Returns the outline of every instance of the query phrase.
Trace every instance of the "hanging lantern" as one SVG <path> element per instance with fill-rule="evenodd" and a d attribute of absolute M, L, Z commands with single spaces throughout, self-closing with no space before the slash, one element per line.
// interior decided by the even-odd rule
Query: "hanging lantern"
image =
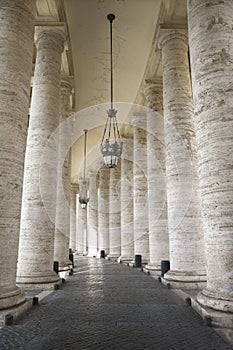
<path fill-rule="evenodd" d="M 81 189 L 80 187 L 79 202 L 80 204 L 82 209 L 84 209 L 86 208 L 89 201 L 88 195 L 88 191 L 86 177 L 86 154 L 87 136 L 87 131 L 85 128 L 84 133 L 84 166 L 83 175 L 83 179 L 84 180 L 80 181 Z"/>
<path fill-rule="evenodd" d="M 111 67 L 110 72 L 110 78 L 111 104 L 111 108 L 107 112 L 107 118 L 102 139 L 100 146 L 100 150 L 103 156 L 105 165 L 109 168 L 113 168 L 117 166 L 118 160 L 121 156 L 123 147 L 123 143 L 121 140 L 120 133 L 118 127 L 116 116 L 117 112 L 113 107 L 113 71 L 112 48 L 112 23 L 115 18 L 115 14 L 109 14 L 107 17 L 110 23 L 110 63 Z"/>

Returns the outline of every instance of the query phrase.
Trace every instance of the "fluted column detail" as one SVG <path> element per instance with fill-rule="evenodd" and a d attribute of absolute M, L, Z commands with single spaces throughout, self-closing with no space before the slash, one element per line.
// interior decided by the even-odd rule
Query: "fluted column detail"
<path fill-rule="evenodd" d="M 104 165 L 103 164 L 99 171 L 99 186 L 98 209 L 98 255 L 101 250 L 104 250 L 107 255 L 109 252 L 109 185 L 110 173 L 110 169 L 108 168 Z"/>
<path fill-rule="evenodd" d="M 195 113 L 195 122 L 197 134 L 200 185 L 205 239 L 205 245 L 207 264 L 207 286 L 198 297 L 198 301 L 203 305 L 214 309 L 233 313 L 233 206 L 233 173 L 232 169 L 233 159 L 232 147 L 233 143 L 233 60 L 233 34 L 232 30 L 233 4 L 232 0 L 220 1 L 193 0 L 188 2 L 188 14 L 191 66 Z"/>
<path fill-rule="evenodd" d="M 78 202 L 77 204 L 78 196 L 77 197 L 78 189 L 78 184 L 72 183 L 71 182 L 70 193 L 71 194 L 70 201 L 70 229 L 69 246 L 72 250 L 74 253 L 77 249 L 77 239 L 76 235 L 77 231 L 77 227 L 76 223 L 77 217 L 77 213 Z"/>
<path fill-rule="evenodd" d="M 67 79 L 62 79 L 61 84 L 61 112 L 59 136 L 58 154 L 57 185 L 56 210 L 55 233 L 54 256 L 54 260 L 59 262 L 59 271 L 61 272 L 70 270 L 69 249 L 70 221 L 70 189 L 71 167 L 71 155 L 69 151 L 63 163 L 60 154 L 65 154 L 70 143 L 70 132 L 68 124 L 63 127 L 63 123 L 69 115 L 70 109 L 70 97 L 72 90 L 72 83 Z M 59 165 L 63 164 L 63 166 Z"/>
<path fill-rule="evenodd" d="M 120 261 L 132 261 L 134 257 L 134 243 L 133 208 L 133 164 L 132 160 L 133 156 L 133 140 L 128 139 L 124 139 L 124 143 L 123 152 L 121 158 L 121 252 Z"/>
<path fill-rule="evenodd" d="M 57 175 L 57 149 L 52 143 L 48 144 L 47 141 L 59 124 L 60 108 L 61 54 L 63 52 L 65 37 L 63 28 L 57 27 L 36 27 L 35 34 L 37 49 L 37 54 L 32 97 L 25 163 L 24 183 L 22 205 L 18 269 L 17 282 L 25 288 L 53 288 L 53 284 L 60 279 L 53 270 L 54 252 L 54 222 L 50 220 L 55 220 Z M 46 170 L 53 182 L 47 181 L 40 176 L 42 170 Z M 49 151 L 49 157 L 42 157 L 46 146 Z M 43 183 L 43 191 L 46 195 L 46 199 L 42 198 L 41 193 L 41 187 Z"/>
<path fill-rule="evenodd" d="M 86 250 L 87 248 L 87 206 L 86 208 L 82 208 L 80 203 L 78 202 L 77 222 L 77 253 L 80 254 L 84 255 L 88 252 Z M 86 187 L 87 180 L 80 179 L 79 182 L 79 193 L 84 193 L 83 189 L 84 185 Z"/>
<path fill-rule="evenodd" d="M 202 226 L 200 204 L 199 185 L 197 173 L 197 157 L 194 124 L 193 119 L 193 113 L 194 115 L 188 56 L 188 48 L 187 31 L 184 29 L 172 29 L 161 27 L 160 30 L 159 43 L 162 50 L 163 74 L 164 103 L 166 160 L 167 190 L 168 210 L 168 222 L 170 253 L 170 259 L 171 271 L 165 275 L 165 279 L 170 282 L 172 287 L 193 288 L 200 287 L 204 284 L 206 279 L 205 272 L 205 263 L 203 233 Z"/>
<path fill-rule="evenodd" d="M 98 228 L 98 196 L 97 179 L 97 175 L 95 171 L 91 171 L 93 172 L 89 172 L 88 176 L 89 182 L 89 198 L 90 198 L 88 206 L 88 213 L 87 234 L 87 239 L 88 255 L 91 256 L 96 256 L 97 254 L 97 250 Z"/>
<path fill-rule="evenodd" d="M 165 157 L 164 132 L 163 103 L 163 89 L 161 80 L 148 79 L 145 83 L 144 92 L 149 109 L 147 113 L 147 156 L 148 162 L 147 166 L 148 176 L 148 196 L 149 218 L 149 243 L 150 259 L 149 263 L 146 267 L 152 272 L 157 275 L 160 275 L 161 269 L 161 260 L 169 260 L 169 242 L 167 224 L 167 197 L 166 180 Z"/>
<path fill-rule="evenodd" d="M 147 176 L 147 130 L 146 132 L 147 125 L 147 121 L 146 112 L 142 112 L 140 113 L 135 113 L 132 119 L 132 123 L 134 127 L 134 152 L 133 156 L 134 162 L 133 174 L 134 180 L 134 254 L 138 254 L 142 256 L 142 263 L 148 263 L 149 259 L 149 246 L 148 223 L 148 199 Z"/>
<path fill-rule="evenodd" d="M 110 175 L 109 198 L 109 252 L 108 256 L 114 258 L 118 258 L 121 254 L 121 187 L 120 183 L 121 175 L 121 161 L 119 160 L 116 168 L 110 169 Z"/>
<path fill-rule="evenodd" d="M 0 97 L 1 130 L 0 143 L 0 171 L 1 175 L 0 180 L 1 193 L 0 210 L 0 224 L 1 228 L 0 241 L 1 250 L 0 259 L 0 309 L 12 307 L 21 303 L 25 300 L 25 296 L 16 285 L 16 267 L 17 263 L 20 223 L 21 201 L 23 180 L 24 158 L 26 142 L 26 134 L 28 119 L 28 114 L 30 90 L 30 84 L 32 65 L 35 0 L 9 0 L 1 2 L 0 9 L 1 24 L 0 35 L 0 82 L 1 86 Z"/>

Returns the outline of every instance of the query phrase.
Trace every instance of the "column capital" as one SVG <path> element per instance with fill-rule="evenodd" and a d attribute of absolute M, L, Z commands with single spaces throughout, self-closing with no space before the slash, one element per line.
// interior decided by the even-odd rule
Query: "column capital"
<path fill-rule="evenodd" d="M 76 183 L 71 183 L 71 190 L 72 192 L 76 192 L 77 194 L 79 187 L 80 186 Z"/>
<path fill-rule="evenodd" d="M 38 48 L 38 44 L 51 45 L 51 42 L 60 46 L 60 52 L 62 53 L 64 49 L 64 45 L 67 39 L 67 35 L 64 26 L 36 26 L 35 29 L 35 43 Z"/>
<path fill-rule="evenodd" d="M 157 47 L 160 49 L 170 41 L 176 39 L 182 40 L 187 46 L 188 44 L 188 33 L 187 29 L 184 25 L 172 24 L 163 24 L 159 26 L 159 29 L 157 33 Z"/>

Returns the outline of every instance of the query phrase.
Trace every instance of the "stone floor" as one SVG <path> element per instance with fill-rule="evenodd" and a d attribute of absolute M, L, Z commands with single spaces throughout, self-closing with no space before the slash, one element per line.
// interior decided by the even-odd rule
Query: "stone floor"
<path fill-rule="evenodd" d="M 74 275 L 63 284 L 60 289 L 53 292 L 42 300 L 39 306 L 35 306 L 10 326 L 6 326 L 0 330 L 0 349 L 14 350 L 19 349 L 27 350 L 74 349 L 82 350 L 93 349 L 140 350 L 144 349 L 153 350 L 233 350 L 232 346 L 224 341 L 213 329 L 203 325 L 203 321 L 196 312 L 186 305 L 173 291 L 169 290 L 155 280 L 138 270 L 107 260 L 83 257 L 78 257 L 75 263 L 77 267 L 74 271 Z"/>

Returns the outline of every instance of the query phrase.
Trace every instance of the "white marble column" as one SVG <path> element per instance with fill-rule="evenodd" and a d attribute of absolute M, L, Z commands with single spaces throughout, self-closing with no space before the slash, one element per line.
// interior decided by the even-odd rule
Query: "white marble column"
<path fill-rule="evenodd" d="M 94 171 L 88 173 L 89 185 L 89 197 L 90 199 L 88 205 L 88 213 L 87 234 L 87 238 L 88 256 L 96 256 L 97 254 L 97 250 L 98 228 L 98 198 L 97 177 L 97 173 Z"/>
<path fill-rule="evenodd" d="M 195 134 L 193 119 L 194 114 L 190 76 L 189 62 L 188 57 L 188 44 L 187 31 L 184 29 L 170 29 L 166 27 L 160 27 L 159 38 L 159 43 L 162 50 L 164 104 L 166 159 L 167 190 L 168 212 L 168 222 L 170 253 L 170 266 L 171 270 L 165 276 L 165 280 L 170 283 L 171 287 L 192 288 L 200 287 L 204 285 L 206 280 L 203 232 L 202 225 L 200 205 L 199 182 L 197 174 L 197 158 Z"/>
<path fill-rule="evenodd" d="M 167 197 L 166 180 L 165 157 L 164 132 L 163 103 L 163 89 L 161 80 L 150 79 L 145 82 L 144 92 L 149 109 L 147 115 L 147 152 L 148 150 L 147 156 L 148 162 L 147 166 L 148 176 L 148 195 L 149 217 L 149 243 L 150 259 L 149 263 L 146 267 L 152 274 L 159 275 L 161 274 L 161 260 L 169 260 L 169 242 L 167 224 Z"/>
<path fill-rule="evenodd" d="M 233 172 L 232 168 L 233 162 L 233 63 L 233 34 L 232 30 L 233 4 L 232 0 L 220 1 L 193 0 L 188 2 L 188 15 L 192 79 L 195 111 L 195 122 L 197 135 L 200 185 L 205 238 L 205 245 L 207 264 L 207 286 L 198 297 L 199 303 L 214 309 L 233 313 Z"/>
<path fill-rule="evenodd" d="M 142 256 L 142 263 L 149 263 L 149 245 L 148 222 L 148 198 L 147 175 L 147 130 L 146 132 L 147 124 L 147 119 L 146 112 L 142 111 L 134 114 L 132 118 L 132 123 L 134 127 L 134 153 L 133 157 L 134 161 L 133 173 L 134 181 L 134 255 L 138 254 Z"/>
<path fill-rule="evenodd" d="M 57 173 L 57 150 L 52 143 L 48 144 L 48 139 L 59 124 L 60 108 L 61 54 L 63 52 L 65 37 L 63 27 L 36 27 L 35 32 L 35 36 L 37 48 L 37 54 L 32 97 L 25 163 L 24 182 L 22 204 L 20 236 L 19 255 L 17 278 L 17 283 L 25 288 L 38 288 L 40 289 L 53 288 L 54 283 L 59 281 L 59 278 L 53 270 L 54 252 L 54 221 L 52 222 L 49 215 L 55 220 Z M 54 182 L 46 181 L 41 175 L 42 168 L 50 174 L 50 179 L 54 179 Z M 43 153 L 46 146 L 50 153 L 50 157 L 44 158 Z M 43 186 L 43 193 L 46 193 L 47 198 L 42 198 L 41 193 L 42 184 Z"/>
<path fill-rule="evenodd" d="M 87 247 L 87 243 L 86 239 L 87 235 L 87 207 L 85 208 L 81 208 L 81 205 L 78 201 L 77 222 L 77 253 L 82 255 L 86 255 L 87 251 L 86 252 Z M 83 193 L 83 187 L 86 186 L 86 182 L 87 180 L 80 179 L 79 182 L 79 193 Z"/>
<path fill-rule="evenodd" d="M 78 192 L 78 184 L 74 183 L 71 183 L 70 194 L 71 192 L 70 205 L 70 229 L 69 246 L 72 250 L 74 253 L 77 249 L 77 240 L 76 235 L 77 227 L 76 223 L 77 215 L 76 210 L 77 212 L 78 202 L 77 204 L 78 198 L 77 194 Z"/>
<path fill-rule="evenodd" d="M 16 267 L 17 263 L 20 222 L 21 200 L 23 180 L 24 159 L 30 92 L 30 84 L 32 65 L 33 41 L 35 6 L 35 0 L 9 0 L 1 2 L 0 9 L 1 24 L 0 35 L 0 86 L 1 84 L 0 97 L 1 130 L 0 141 L 0 171 L 1 175 L 0 180 L 1 195 L 0 208 L 0 223 L 1 227 L 0 242 L 1 251 L 0 258 L 0 309 L 8 308 L 20 304 L 25 300 L 25 296 L 16 285 Z"/>
<path fill-rule="evenodd" d="M 121 253 L 121 188 L 120 184 L 121 176 L 121 160 L 119 160 L 116 168 L 110 169 L 110 174 L 109 197 L 109 252 L 108 257 L 112 258 L 116 258 L 120 257 Z"/>
<path fill-rule="evenodd" d="M 98 254 L 99 256 L 101 250 L 104 250 L 106 255 L 107 254 L 109 253 L 109 185 L 110 173 L 110 169 L 108 168 L 104 165 L 103 164 L 99 171 L 99 185 L 98 208 Z"/>
<path fill-rule="evenodd" d="M 55 229 L 54 260 L 59 262 L 59 275 L 64 278 L 71 267 L 71 263 L 69 259 L 69 246 L 70 224 L 70 191 L 71 169 L 71 155 L 69 151 L 63 163 L 61 159 L 61 154 L 64 154 L 67 149 L 67 147 L 70 143 L 70 131 L 68 125 L 64 127 L 62 123 L 64 122 L 69 115 L 70 111 L 70 96 L 73 88 L 71 82 L 67 79 L 63 78 L 61 82 L 61 112 L 60 125 L 61 129 L 59 133 L 58 158 L 57 181 L 56 214 Z"/>
<path fill-rule="evenodd" d="M 134 260 L 134 229 L 133 220 L 134 222 L 133 213 L 133 158 L 133 140 L 128 139 L 124 139 L 124 143 L 123 152 L 121 158 L 121 255 L 119 260 L 125 262 Z"/>

